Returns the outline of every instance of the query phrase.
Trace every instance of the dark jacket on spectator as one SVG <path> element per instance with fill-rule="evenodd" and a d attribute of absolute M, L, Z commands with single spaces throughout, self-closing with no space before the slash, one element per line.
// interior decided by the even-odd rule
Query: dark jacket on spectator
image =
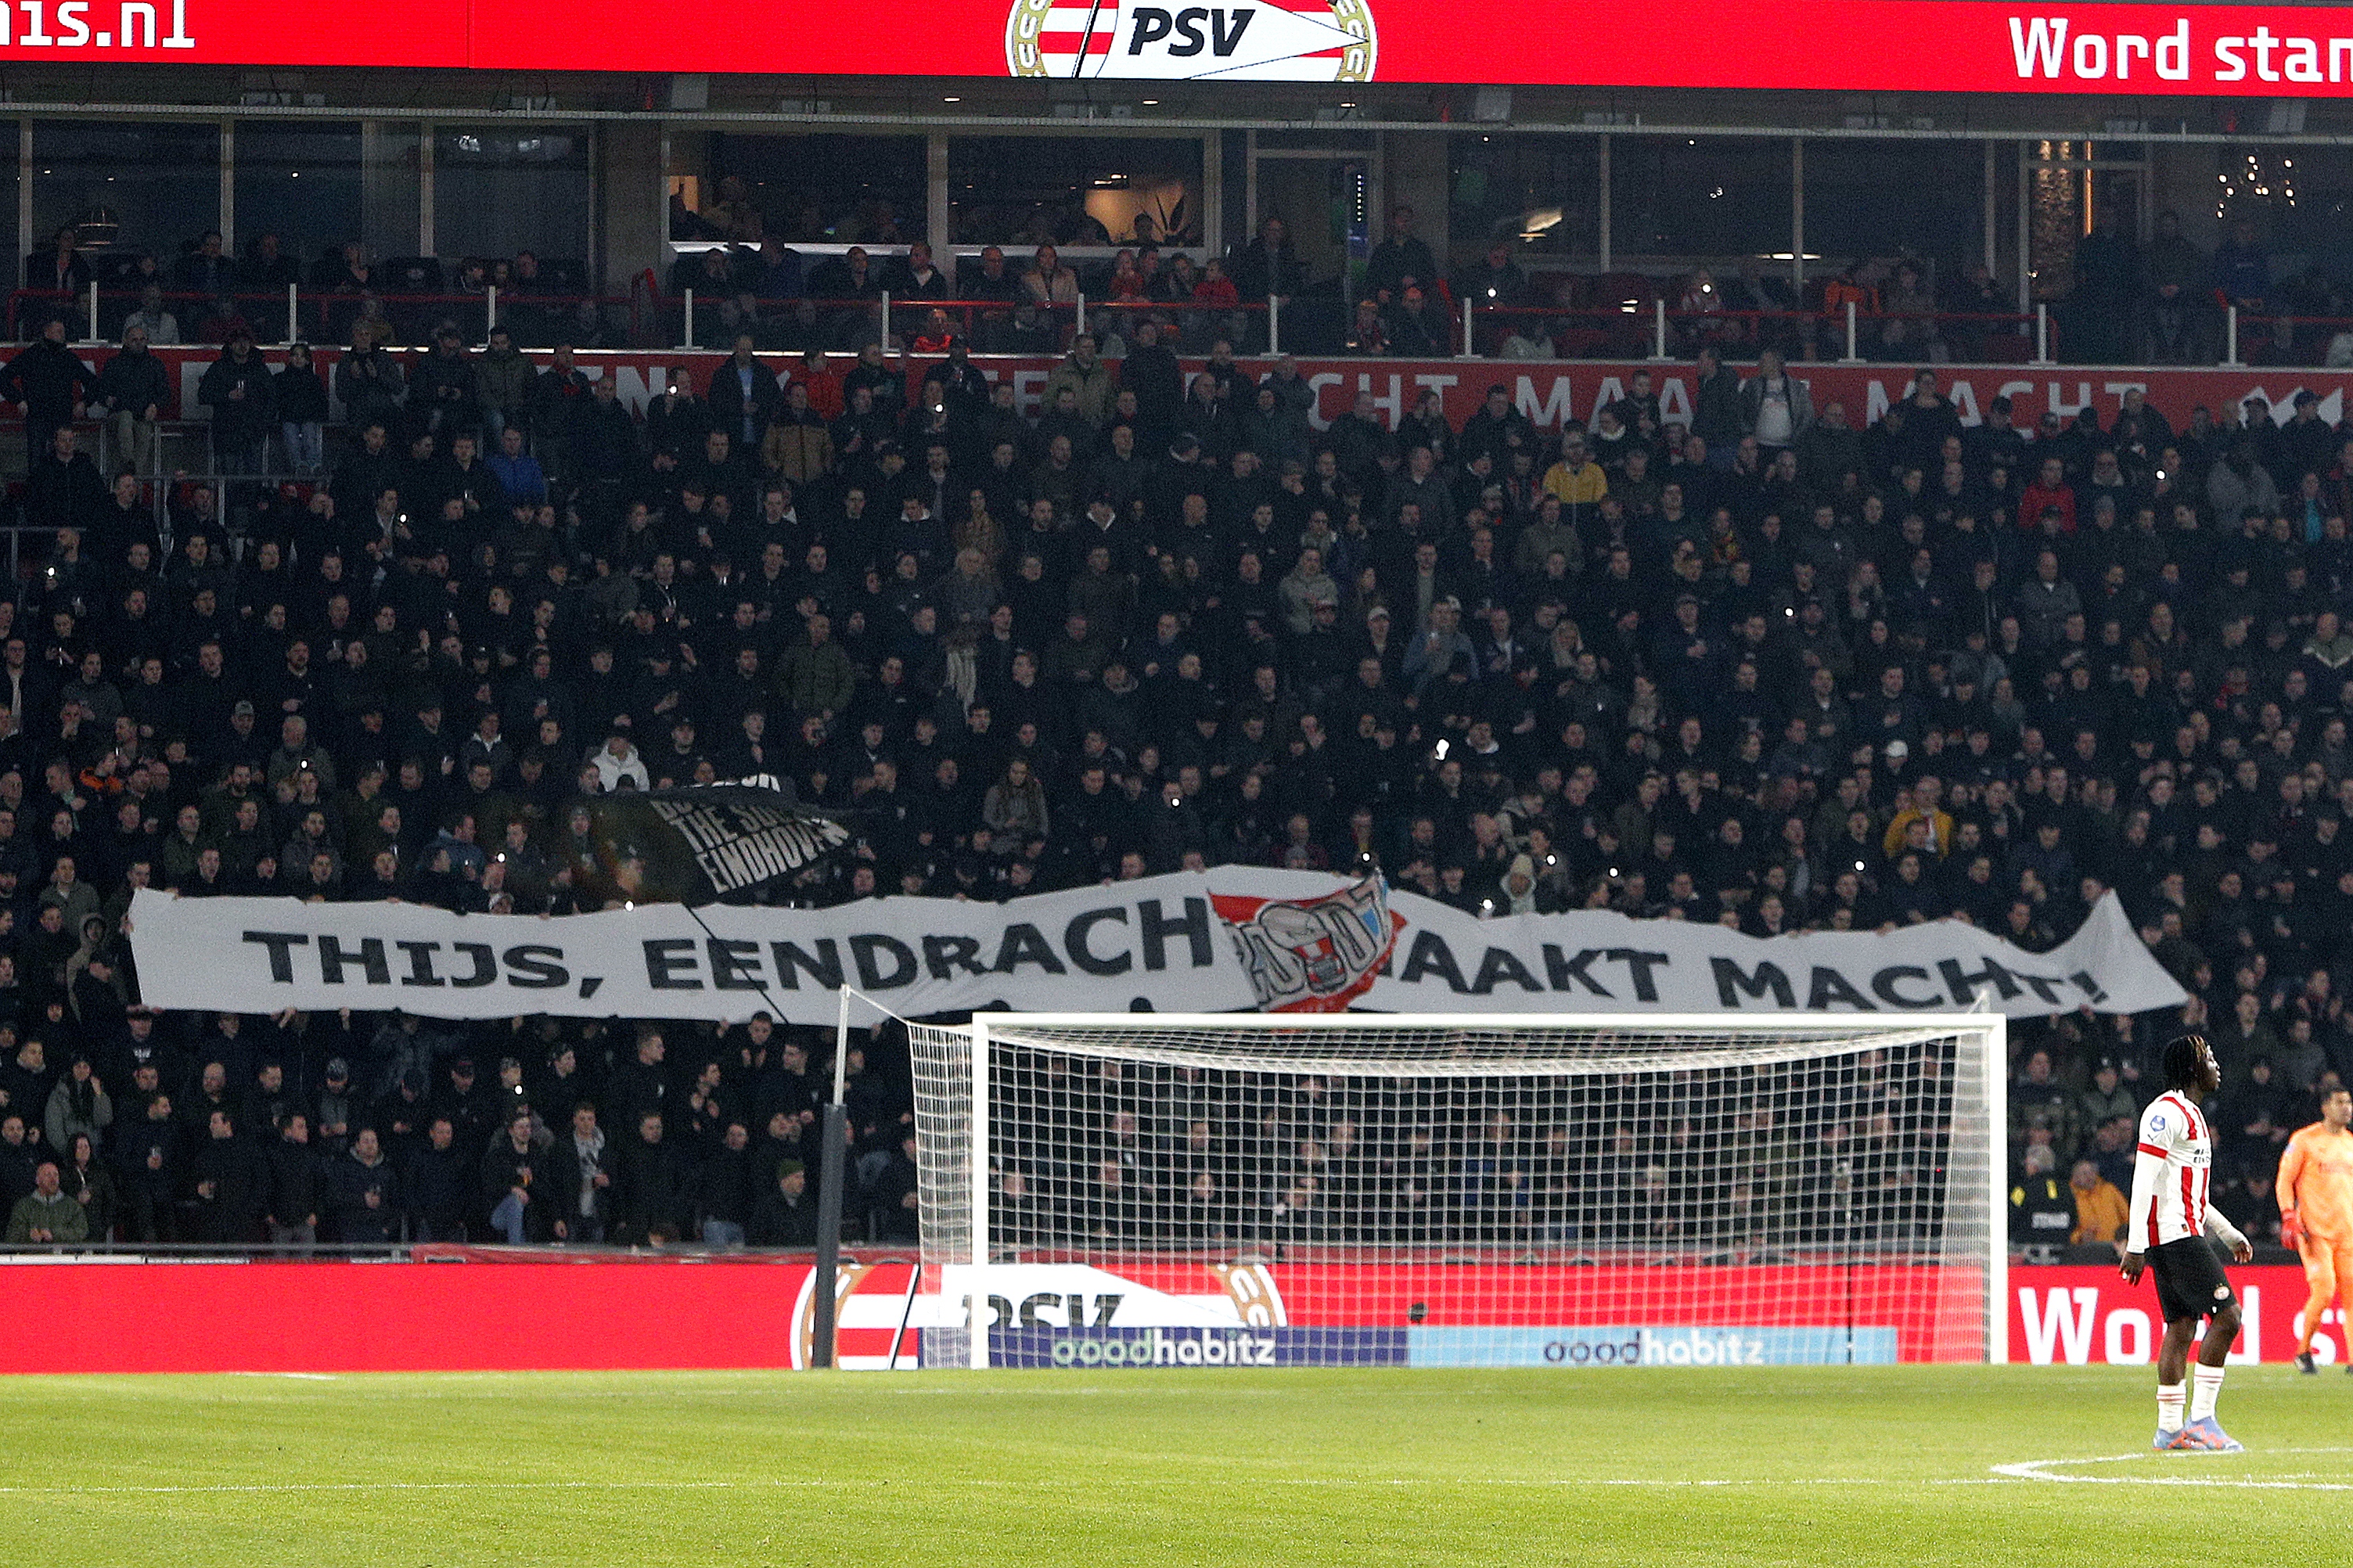
<path fill-rule="evenodd" d="M 93 381 L 79 357 L 68 346 L 39 337 L 0 369 L 0 391 L 8 400 L 26 403 L 31 419 L 56 424 L 73 419 L 77 402 L 84 398 Z"/>
<path fill-rule="evenodd" d="M 324 1173 L 320 1154 L 310 1143 L 291 1143 L 281 1139 L 269 1149 L 269 1194 L 267 1213 L 278 1225 L 295 1226 L 324 1220 L 326 1214 Z"/>
<path fill-rule="evenodd" d="M 347 1243 L 381 1243 L 397 1238 L 401 1217 L 400 1185 L 389 1159 L 381 1156 L 374 1165 L 363 1163 L 355 1153 L 348 1153 L 332 1163 L 330 1188 L 338 1239 Z"/>
<path fill-rule="evenodd" d="M 152 405 L 160 416 L 168 414 L 174 406 L 171 381 L 164 359 L 151 352 L 123 349 L 113 353 L 100 372 L 90 399 L 111 411 L 142 415 Z"/>
<path fill-rule="evenodd" d="M 564 1215 L 560 1211 L 561 1184 L 555 1175 L 552 1152 L 532 1144 L 520 1153 L 514 1150 L 510 1134 L 502 1130 L 495 1137 L 480 1163 L 479 1201 L 484 1219 L 518 1187 L 524 1192 L 523 1219 L 526 1242 L 541 1246 L 554 1241 L 554 1223 Z"/>

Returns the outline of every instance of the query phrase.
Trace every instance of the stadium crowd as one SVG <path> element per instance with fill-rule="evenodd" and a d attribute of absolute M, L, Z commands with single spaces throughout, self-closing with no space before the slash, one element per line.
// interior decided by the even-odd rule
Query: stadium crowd
<path fill-rule="evenodd" d="M 2202 1026 L 2224 1061 L 2222 1204 L 2263 1236 L 2269 1167 L 2321 1081 L 2353 1071 L 2341 937 L 2352 902 L 2352 442 L 2313 407 L 2201 410 L 2179 430 L 2143 403 L 2017 427 L 2003 400 L 1966 428 L 1929 369 L 1875 422 L 1811 395 L 1771 351 L 1739 367 L 1702 353 L 1691 420 L 1667 420 L 1648 375 L 1585 425 L 1538 430 L 1498 384 L 1458 426 L 1433 394 L 1392 423 L 1369 398 L 1319 432 L 1298 365 L 1245 366 L 1223 340 L 1188 368 L 1145 316 L 1114 364 L 1078 334 L 1029 414 L 950 336 L 938 355 L 761 358 L 750 335 L 709 376 L 632 410 L 559 346 L 548 362 L 442 329 L 426 353 L 395 359 L 363 335 L 332 372 L 343 427 L 273 432 L 288 409 L 322 409 L 317 368 L 265 365 L 240 332 L 203 380 L 225 460 L 282 433 L 319 471 L 280 486 L 174 485 L 164 508 L 78 449 L 76 405 L 141 426 L 147 364 L 132 344 L 90 377 L 54 326 L 0 374 L 26 414 L 26 521 L 60 532 L 0 622 L 0 1190 L 17 1238 L 68 1236 L 47 1163 L 94 1236 L 799 1239 L 807 1223 L 815 1043 L 785 1029 L 145 1013 L 120 922 L 135 887 L 537 912 L 570 909 L 581 794 L 769 773 L 807 801 L 858 810 L 855 848 L 777 893 L 818 906 L 890 894 L 987 899 L 1230 861 L 1363 872 L 1480 914 L 1603 908 L 1772 933 L 1965 918 L 2032 951 L 2063 936 L 2111 889 L 2193 1000 L 2179 1020 L 2079 1015 L 2015 1030 L 2016 1239 L 2098 1242 L 2166 1030 Z M 904 1049 L 883 1037 L 852 1077 L 857 1214 L 875 1235 L 904 1235 L 913 1204 Z"/>

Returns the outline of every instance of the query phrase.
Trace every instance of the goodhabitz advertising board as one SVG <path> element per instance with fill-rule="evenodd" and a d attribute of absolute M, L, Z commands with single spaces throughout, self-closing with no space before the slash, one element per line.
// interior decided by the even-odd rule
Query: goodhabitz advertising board
<path fill-rule="evenodd" d="M 1222 1329 L 1149 1327 L 1078 1330 L 1016 1329 L 991 1336 L 988 1363 L 997 1367 L 1103 1369 L 1157 1367 L 1393 1366 L 1413 1364 L 1406 1330 L 1314 1328 Z"/>
<path fill-rule="evenodd" d="M 1333 1257 L 1249 1264 L 1206 1263 L 1178 1256 L 1128 1254 L 1083 1264 L 1048 1262 L 944 1267 L 913 1308 L 925 1365 L 1090 1369 L 1202 1366 L 1394 1365 L 1555 1369 L 1861 1364 L 1981 1357 L 1982 1331 L 1953 1330 L 1982 1300 L 1982 1271 L 1964 1266 L 1850 1268 L 1833 1262 L 1662 1268 L 1639 1258 L 1537 1264 L 1520 1257 L 1354 1259 Z"/>

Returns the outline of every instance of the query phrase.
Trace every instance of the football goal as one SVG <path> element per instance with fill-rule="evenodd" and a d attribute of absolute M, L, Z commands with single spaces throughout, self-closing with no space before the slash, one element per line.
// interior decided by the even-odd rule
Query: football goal
<path fill-rule="evenodd" d="M 963 1026 L 913 1026 L 927 1364 L 1118 1366 L 1138 1364 L 1705 1365 L 2002 1360 L 2003 1018 L 1974 1015 L 1651 1017 L 979 1014 Z"/>

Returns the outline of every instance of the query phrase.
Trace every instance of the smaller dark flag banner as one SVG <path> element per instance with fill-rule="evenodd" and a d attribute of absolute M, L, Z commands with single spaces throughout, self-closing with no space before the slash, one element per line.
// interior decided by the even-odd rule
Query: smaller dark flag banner
<path fill-rule="evenodd" d="M 850 829 L 832 817 L 800 805 L 781 792 L 750 784 L 729 784 L 648 792 L 619 791 L 586 803 L 590 829 L 574 867 L 575 889 L 586 908 L 615 903 L 738 903 L 779 881 L 791 878 L 849 842 Z"/>

